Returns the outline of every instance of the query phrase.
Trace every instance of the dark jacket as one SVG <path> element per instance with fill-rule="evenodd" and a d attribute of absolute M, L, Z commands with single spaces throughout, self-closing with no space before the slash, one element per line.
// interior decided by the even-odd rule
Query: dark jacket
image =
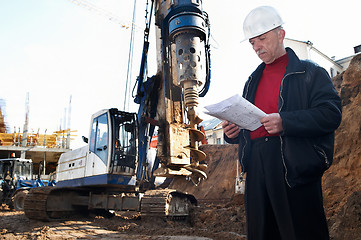
<path fill-rule="evenodd" d="M 342 119 L 341 106 L 341 101 L 333 85 L 327 72 L 321 67 L 309 61 L 300 60 L 290 48 L 286 48 L 289 58 L 289 62 L 287 66 L 285 74 L 282 80 L 279 95 L 279 104 L 278 109 L 282 119 L 283 131 L 280 135 L 282 155 L 286 182 L 291 187 L 307 183 L 320 178 L 325 170 L 329 168 L 333 161 L 334 143 L 334 132 L 338 127 Z M 242 168 L 242 172 L 247 172 L 247 166 L 250 159 L 251 142 L 250 137 L 250 131 L 242 129 L 237 138 L 231 139 L 224 135 L 225 140 L 230 143 L 239 143 L 239 156 Z M 258 83 L 265 67 L 263 62 L 251 75 L 245 85 L 243 95 L 250 102 L 254 103 Z"/>

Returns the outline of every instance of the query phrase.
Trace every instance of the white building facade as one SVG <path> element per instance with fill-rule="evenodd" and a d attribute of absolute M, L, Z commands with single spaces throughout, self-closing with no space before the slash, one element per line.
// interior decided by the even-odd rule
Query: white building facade
<path fill-rule="evenodd" d="M 312 42 L 308 41 L 307 42 L 301 41 L 285 38 L 284 42 L 285 46 L 285 47 L 289 47 L 293 49 L 299 58 L 305 60 L 305 59 L 310 60 L 316 63 L 325 69 L 329 74 L 331 78 L 342 72 L 346 69 L 348 65 L 345 67 L 338 63 L 333 59 L 327 56 L 313 46 Z"/>

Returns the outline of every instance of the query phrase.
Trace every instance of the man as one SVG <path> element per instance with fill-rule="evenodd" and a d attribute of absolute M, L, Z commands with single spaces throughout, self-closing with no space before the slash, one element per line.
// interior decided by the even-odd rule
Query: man
<path fill-rule="evenodd" d="M 334 132 L 338 127 L 341 121 L 341 102 L 327 72 L 322 68 L 308 61 L 301 61 L 290 48 L 285 48 L 283 43 L 285 32 L 282 27 L 283 22 L 277 11 L 273 8 L 268 6 L 261 6 L 251 11 L 244 21 L 244 34 L 263 63 L 252 73 L 245 85 L 243 93 L 244 97 L 265 112 L 267 116 L 261 119 L 262 126 L 251 132 L 226 121 L 222 123 L 225 140 L 230 143 L 239 144 L 239 155 L 243 173 L 247 172 L 245 197 L 247 220 L 247 234 L 249 240 L 279 240 L 313 240 L 329 239 L 328 229 L 323 207 L 321 181 L 322 175 L 332 162 L 334 143 Z"/>

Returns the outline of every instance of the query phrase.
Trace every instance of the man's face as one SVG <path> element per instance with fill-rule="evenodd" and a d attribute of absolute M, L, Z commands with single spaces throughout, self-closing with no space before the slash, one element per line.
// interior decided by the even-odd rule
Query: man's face
<path fill-rule="evenodd" d="M 283 45 L 284 31 L 283 29 L 275 29 L 258 36 L 250 39 L 249 41 L 251 44 L 254 50 L 258 56 L 264 63 L 269 64 L 273 62 L 276 59 L 280 57 L 285 53 Z"/>

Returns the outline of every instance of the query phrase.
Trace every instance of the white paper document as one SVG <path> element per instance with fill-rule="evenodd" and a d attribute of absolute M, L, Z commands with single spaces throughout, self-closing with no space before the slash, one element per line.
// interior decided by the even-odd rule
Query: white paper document
<path fill-rule="evenodd" d="M 209 112 L 204 112 L 207 114 L 218 118 L 222 120 L 227 120 L 238 125 L 242 129 L 247 129 L 251 131 L 255 130 L 261 126 L 260 119 L 268 115 L 240 95 L 237 94 L 233 96 L 218 103 L 206 106 L 205 105 L 205 109 Z"/>

